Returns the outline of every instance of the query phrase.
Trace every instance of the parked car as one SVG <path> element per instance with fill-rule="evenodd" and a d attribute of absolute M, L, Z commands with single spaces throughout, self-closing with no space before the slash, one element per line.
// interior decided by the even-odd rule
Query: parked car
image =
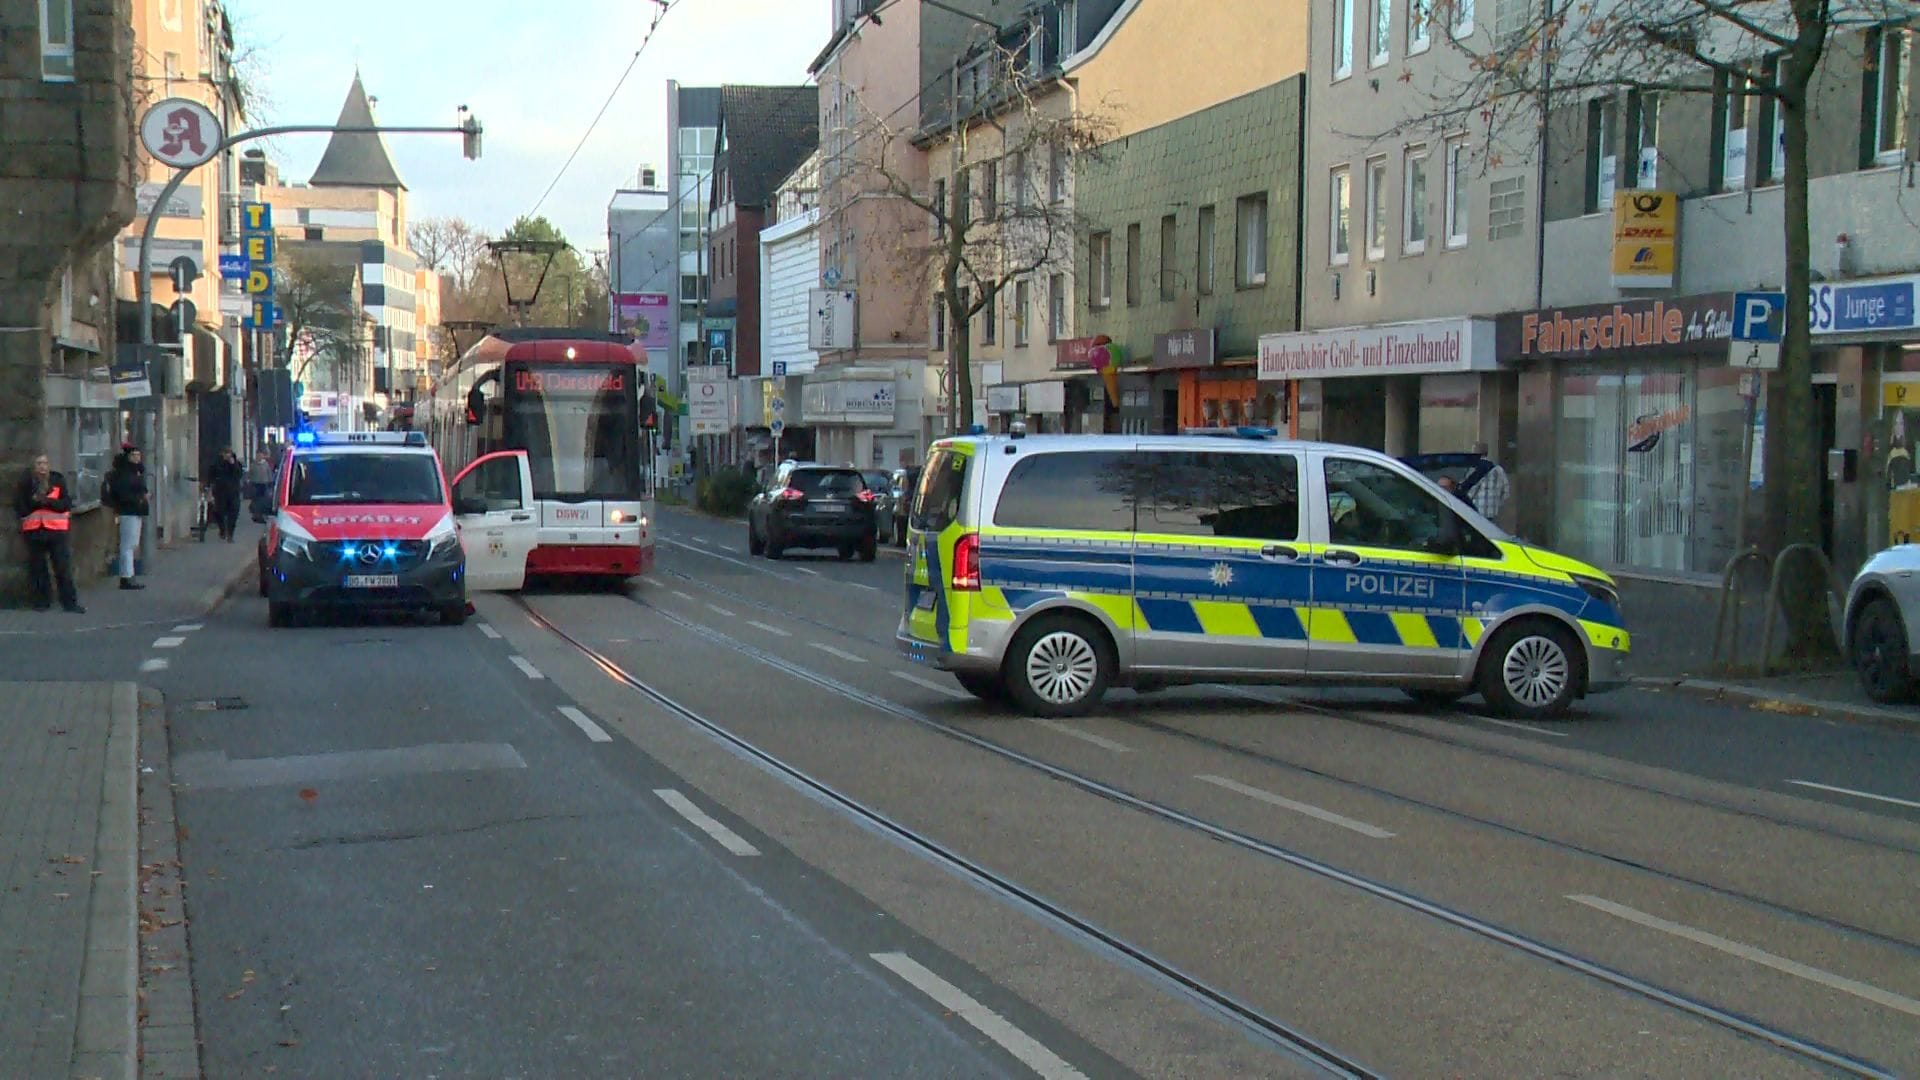
<path fill-rule="evenodd" d="M 907 539 L 908 517 L 921 470 L 917 466 L 897 469 L 892 473 L 890 485 L 891 507 L 891 535 L 893 544 L 904 547 Z"/>
<path fill-rule="evenodd" d="M 884 544 L 891 540 L 893 514 L 893 490 L 890 474 L 881 470 L 863 470 L 862 475 L 868 487 L 875 495 L 875 506 L 874 517 L 876 538 Z"/>
<path fill-rule="evenodd" d="M 1850 587 L 1845 609 L 1846 652 L 1867 696 L 1880 703 L 1912 702 L 1916 695 L 1915 671 L 1920 670 L 1920 654 L 1915 654 L 1912 628 L 1920 617 L 1920 545 L 1906 544 L 1891 547 L 1875 555 L 1858 571 Z"/>
<path fill-rule="evenodd" d="M 858 554 L 863 561 L 873 561 L 877 552 L 875 507 L 878 497 L 859 470 L 853 468 L 785 463 L 777 469 L 772 480 L 757 493 L 748 507 L 749 552 L 778 560 L 786 550 L 797 548 L 835 548 L 845 560 Z"/>

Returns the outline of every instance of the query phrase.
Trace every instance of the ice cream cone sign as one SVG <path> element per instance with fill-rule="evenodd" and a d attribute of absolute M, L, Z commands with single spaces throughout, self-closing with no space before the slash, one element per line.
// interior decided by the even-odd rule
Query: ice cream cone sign
<path fill-rule="evenodd" d="M 1117 405 L 1119 399 L 1118 378 L 1118 368 L 1122 358 L 1122 349 L 1106 335 L 1099 335 L 1093 339 L 1088 355 L 1091 366 L 1100 373 L 1106 388 L 1109 401 Z"/>

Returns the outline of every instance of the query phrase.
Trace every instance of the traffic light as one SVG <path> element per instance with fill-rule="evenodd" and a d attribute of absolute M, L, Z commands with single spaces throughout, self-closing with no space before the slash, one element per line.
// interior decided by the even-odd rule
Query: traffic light
<path fill-rule="evenodd" d="M 478 160 L 482 154 L 482 145 L 483 127 L 476 117 L 468 115 L 461 126 L 463 133 L 463 154 L 467 160 Z"/>

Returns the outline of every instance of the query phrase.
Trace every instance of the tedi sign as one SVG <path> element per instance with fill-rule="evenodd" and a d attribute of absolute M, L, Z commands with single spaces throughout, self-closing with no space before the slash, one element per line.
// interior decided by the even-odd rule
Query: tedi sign
<path fill-rule="evenodd" d="M 1480 320 L 1462 319 L 1413 322 L 1263 336 L 1259 343 L 1259 377 L 1264 380 L 1280 380 L 1479 371 L 1495 369 L 1493 324 Z"/>

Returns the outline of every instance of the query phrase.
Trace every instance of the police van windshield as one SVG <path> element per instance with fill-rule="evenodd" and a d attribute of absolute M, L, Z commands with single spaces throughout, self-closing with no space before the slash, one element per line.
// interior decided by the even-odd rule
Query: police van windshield
<path fill-rule="evenodd" d="M 426 453 L 383 454 L 362 452 L 344 453 L 304 453 L 293 456 L 288 499 L 290 505 L 438 504 L 446 501 L 436 460 Z"/>

